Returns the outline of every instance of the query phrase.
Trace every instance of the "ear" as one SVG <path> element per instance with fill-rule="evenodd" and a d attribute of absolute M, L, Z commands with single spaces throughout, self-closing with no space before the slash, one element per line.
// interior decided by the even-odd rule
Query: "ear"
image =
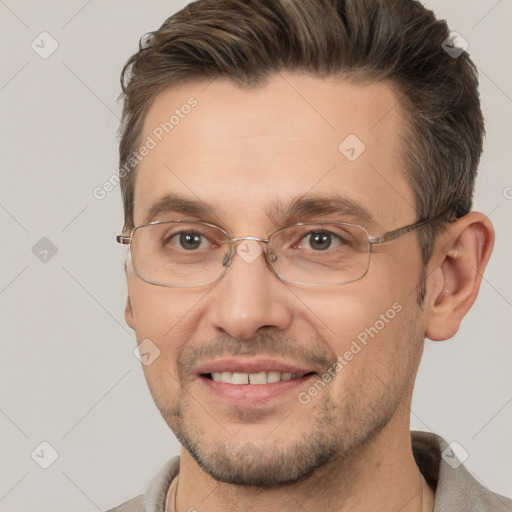
<path fill-rule="evenodd" d="M 448 226 L 447 231 L 440 236 L 440 246 L 436 249 L 432 259 L 440 263 L 435 269 L 431 276 L 436 283 L 434 295 L 430 300 L 425 336 L 434 341 L 439 341 L 448 339 L 455 335 L 463 318 L 469 310 L 475 301 L 480 287 L 482 276 L 490 256 L 494 243 L 494 230 L 491 222 L 484 214 L 477 212 L 472 212 Z"/>
<path fill-rule="evenodd" d="M 135 324 L 134 319 L 133 310 L 131 304 L 130 296 L 128 294 L 125 309 L 125 319 L 127 323 L 133 330 L 135 329 L 134 324 Z"/>

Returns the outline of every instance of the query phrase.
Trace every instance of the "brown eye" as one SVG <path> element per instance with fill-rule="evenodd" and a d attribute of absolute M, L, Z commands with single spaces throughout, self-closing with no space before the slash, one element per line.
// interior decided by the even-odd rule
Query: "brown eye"
<path fill-rule="evenodd" d="M 191 251 L 207 247 L 209 246 L 209 242 L 207 238 L 202 234 L 197 232 L 192 232 L 188 231 L 186 232 L 180 232 L 175 234 L 169 238 L 169 242 L 179 248 L 184 250 Z"/>
<path fill-rule="evenodd" d="M 310 249 L 316 251 L 324 251 L 329 249 L 334 246 L 335 248 L 343 243 L 342 239 L 337 235 L 331 232 L 327 231 L 312 231 L 302 238 L 298 246 L 303 248 Z"/>

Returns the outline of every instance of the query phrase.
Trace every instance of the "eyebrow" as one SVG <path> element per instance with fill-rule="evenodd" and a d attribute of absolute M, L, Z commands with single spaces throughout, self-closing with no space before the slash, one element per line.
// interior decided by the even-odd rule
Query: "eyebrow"
<path fill-rule="evenodd" d="M 198 217 L 208 217 L 214 215 L 213 210 L 204 202 L 197 200 L 192 200 L 169 194 L 161 198 L 148 209 L 142 223 L 149 223 L 157 219 L 160 216 L 172 212 Z"/>
<path fill-rule="evenodd" d="M 366 208 L 358 202 L 352 199 L 341 196 L 311 196 L 305 197 L 303 196 L 295 199 L 286 205 L 281 202 L 273 206 L 268 213 L 269 218 L 276 224 L 299 222 L 310 217 L 328 216 L 333 217 L 337 220 L 342 221 L 352 220 L 367 225 L 375 222 L 374 218 Z"/>
<path fill-rule="evenodd" d="M 280 201 L 271 206 L 266 213 L 269 219 L 276 225 L 290 224 L 294 222 L 306 221 L 312 217 L 329 216 L 341 221 L 351 220 L 366 225 L 376 222 L 373 217 L 366 208 L 358 202 L 349 198 L 340 196 L 319 196 L 298 197 L 287 203 Z M 220 218 L 209 205 L 203 201 L 184 198 L 173 194 L 167 194 L 155 202 L 147 211 L 142 222 L 146 224 L 155 221 L 164 214 L 175 213 L 201 218 Z"/>

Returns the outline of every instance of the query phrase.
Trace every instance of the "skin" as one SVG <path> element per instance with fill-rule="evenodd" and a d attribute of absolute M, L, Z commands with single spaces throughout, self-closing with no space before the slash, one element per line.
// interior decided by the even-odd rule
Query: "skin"
<path fill-rule="evenodd" d="M 439 341 L 453 336 L 475 299 L 494 239 L 491 222 L 476 211 L 449 225 L 439 237 L 426 271 L 426 295 L 423 307 L 417 304 L 417 288 L 423 266 L 415 232 L 373 249 L 368 275 L 355 282 L 341 286 L 315 288 L 284 283 L 271 271 L 262 255 L 250 264 L 237 255 L 223 278 L 212 285 L 183 289 L 154 286 L 141 280 L 127 262 L 128 296 L 125 318 L 140 342 L 147 337 L 161 349 L 160 357 L 144 369 L 149 388 L 163 417 L 186 448 L 182 448 L 176 510 L 263 510 L 394 511 L 433 510 L 433 492 L 423 481 L 412 455 L 409 426 L 412 391 L 425 337 Z M 304 195 L 321 197 L 344 196 L 363 205 L 374 218 L 362 224 L 372 236 L 415 222 L 414 195 L 408 182 L 401 155 L 403 118 L 392 88 L 386 83 L 357 84 L 342 78 L 327 80 L 299 74 L 285 73 L 254 89 L 241 88 L 228 80 L 192 83 L 167 89 L 156 97 L 146 117 L 142 141 L 190 97 L 197 98 L 198 106 L 141 161 L 135 185 L 134 224 L 141 225 L 150 206 L 167 193 L 208 204 L 213 214 L 199 217 L 174 212 L 162 213 L 156 220 L 186 219 L 213 222 L 234 236 L 266 237 L 284 221 L 272 208 Z M 403 309 L 306 405 L 297 401 L 297 393 L 308 390 L 310 383 L 255 407 L 231 406 L 209 393 L 194 370 L 194 362 L 203 362 L 233 353 L 248 358 L 260 355 L 309 367 L 321 375 L 326 366 L 349 349 L 353 340 L 397 302 Z M 338 151 L 338 145 L 349 134 L 356 134 L 367 149 L 352 163 Z M 331 214 L 321 220 L 342 220 Z M 308 216 L 302 222 L 319 220 Z"/>

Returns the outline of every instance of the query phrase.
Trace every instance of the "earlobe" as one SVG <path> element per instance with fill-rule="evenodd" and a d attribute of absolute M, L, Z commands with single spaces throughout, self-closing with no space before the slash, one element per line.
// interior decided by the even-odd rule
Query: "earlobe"
<path fill-rule="evenodd" d="M 442 248 L 438 249 L 442 260 L 435 272 L 440 275 L 440 281 L 431 300 L 427 322 L 425 336 L 434 341 L 439 341 L 448 339 L 455 335 L 463 318 L 469 310 L 475 301 L 480 287 L 482 276 L 490 256 L 494 241 L 494 232 L 491 221 L 482 214 L 477 212 L 472 212 L 451 225 L 443 239 Z"/>
<path fill-rule="evenodd" d="M 133 311 L 131 303 L 130 297 L 128 294 L 125 309 L 125 319 L 128 325 L 133 329 L 135 329 L 134 324 L 134 318 Z"/>

